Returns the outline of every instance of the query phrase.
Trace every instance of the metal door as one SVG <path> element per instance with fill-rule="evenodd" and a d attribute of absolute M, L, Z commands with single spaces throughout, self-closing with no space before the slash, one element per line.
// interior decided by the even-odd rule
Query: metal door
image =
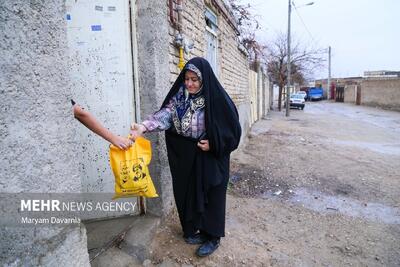
<path fill-rule="evenodd" d="M 356 85 L 356 105 L 360 105 L 361 103 L 361 85 Z"/>
<path fill-rule="evenodd" d="M 69 60 L 72 74 L 70 78 L 73 82 L 74 100 L 97 117 L 102 124 L 118 135 L 125 136 L 129 134 L 129 125 L 134 119 L 134 98 L 131 31 L 131 16 L 129 0 L 114 1 L 110 0 L 66 0 L 67 35 L 69 50 Z M 114 179 L 109 166 L 108 153 L 108 143 L 85 128 L 81 126 L 77 128 L 82 155 L 81 169 L 82 173 L 82 192 L 114 192 Z"/>
<path fill-rule="evenodd" d="M 344 102 L 344 87 L 336 87 L 336 102 Z"/>
<path fill-rule="evenodd" d="M 330 99 L 335 99 L 335 90 L 336 86 L 335 83 L 333 83 L 331 84 L 330 93 Z"/>

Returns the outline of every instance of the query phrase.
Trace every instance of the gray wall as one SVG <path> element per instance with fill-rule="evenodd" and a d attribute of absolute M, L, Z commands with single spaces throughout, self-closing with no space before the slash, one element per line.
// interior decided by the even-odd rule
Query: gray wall
<path fill-rule="evenodd" d="M 169 43 L 167 9 L 166 2 L 162 1 L 138 1 L 136 5 L 137 9 L 136 20 L 138 47 L 138 64 L 139 86 L 141 107 L 140 108 L 142 119 L 159 109 L 171 86 L 169 80 L 170 75 L 169 68 Z M 169 211 L 173 206 L 172 184 L 169 169 L 164 136 L 163 132 L 159 133 L 146 134 L 152 142 L 153 153 L 150 168 L 150 172 L 160 197 L 147 200 L 148 212 L 157 215 L 162 215 Z"/>
<path fill-rule="evenodd" d="M 400 78 L 365 78 L 361 83 L 361 104 L 364 105 L 375 106 L 400 111 L 400 99 L 399 95 L 400 91 Z"/>
<path fill-rule="evenodd" d="M 37 1 L 15 0 L 13 1 L 0 1 L 0 48 L 1 52 L 0 69 L 0 84 L 1 108 L 0 117 L 1 167 L 0 192 L 79 192 L 81 186 L 76 157 L 76 145 L 74 124 L 69 101 L 71 94 L 67 73 L 69 68 L 66 50 L 66 33 L 64 5 L 62 1 Z M 2 263 L 30 266 L 64 266 L 89 266 L 87 250 L 85 229 L 77 227 L 50 227 L 33 228 L 1 227 L 0 232 L 1 251 L 0 259 Z"/>

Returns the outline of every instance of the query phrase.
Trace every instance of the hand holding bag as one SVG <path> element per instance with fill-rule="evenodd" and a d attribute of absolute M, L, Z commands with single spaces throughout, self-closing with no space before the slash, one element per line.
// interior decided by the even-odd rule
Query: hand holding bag
<path fill-rule="evenodd" d="M 153 183 L 149 173 L 148 166 L 151 160 L 151 145 L 150 141 L 142 137 L 138 137 L 130 148 L 126 150 L 122 150 L 110 144 L 110 165 L 115 177 L 115 194 L 113 199 L 124 197 L 133 197 L 142 196 L 150 198 L 153 197 L 158 197 Z"/>

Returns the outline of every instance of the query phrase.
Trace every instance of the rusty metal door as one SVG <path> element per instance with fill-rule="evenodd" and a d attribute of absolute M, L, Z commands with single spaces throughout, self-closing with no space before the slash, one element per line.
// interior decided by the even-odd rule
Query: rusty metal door
<path fill-rule="evenodd" d="M 336 84 L 334 83 L 331 84 L 330 93 L 330 99 L 335 99 L 335 94 Z"/>
<path fill-rule="evenodd" d="M 356 94 L 356 105 L 360 105 L 361 103 L 361 85 L 357 85 Z"/>
<path fill-rule="evenodd" d="M 336 102 L 344 102 L 344 87 L 336 87 Z"/>

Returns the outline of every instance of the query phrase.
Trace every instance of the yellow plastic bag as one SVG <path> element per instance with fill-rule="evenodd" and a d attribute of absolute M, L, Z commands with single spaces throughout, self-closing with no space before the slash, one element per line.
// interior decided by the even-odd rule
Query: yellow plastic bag
<path fill-rule="evenodd" d="M 153 183 L 149 173 L 148 166 L 151 160 L 151 145 L 150 141 L 142 137 L 138 137 L 133 144 L 128 150 L 122 150 L 110 144 L 110 164 L 115 177 L 115 194 L 113 199 L 124 197 L 144 196 L 145 197 L 158 197 Z"/>

